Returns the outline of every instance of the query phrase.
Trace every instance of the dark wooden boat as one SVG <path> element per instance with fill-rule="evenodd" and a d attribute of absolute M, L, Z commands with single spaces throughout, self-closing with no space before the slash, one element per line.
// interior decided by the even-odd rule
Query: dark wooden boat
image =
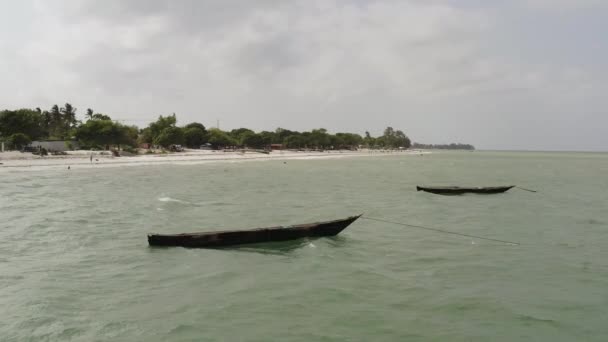
<path fill-rule="evenodd" d="M 193 248 L 208 248 L 267 242 L 285 241 L 308 237 L 314 237 L 335 236 L 360 217 L 362 215 L 357 215 L 344 219 L 315 223 L 296 225 L 284 227 L 282 226 L 249 230 L 239 230 L 208 232 L 176 234 L 172 235 L 148 234 L 148 241 L 150 246 L 177 246 Z"/>
<path fill-rule="evenodd" d="M 486 187 L 459 187 L 455 186 L 437 187 L 427 187 L 417 186 L 417 191 L 423 191 L 436 194 L 449 195 L 459 195 L 467 193 L 486 194 L 493 194 L 506 192 L 515 186 L 508 186 Z"/>

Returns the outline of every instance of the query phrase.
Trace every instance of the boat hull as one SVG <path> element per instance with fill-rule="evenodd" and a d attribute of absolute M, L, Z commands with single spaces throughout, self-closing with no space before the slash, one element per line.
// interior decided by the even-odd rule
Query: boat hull
<path fill-rule="evenodd" d="M 179 247 L 196 248 L 209 248 L 268 242 L 288 241 L 308 237 L 315 237 L 334 236 L 338 234 L 362 215 L 358 215 L 339 220 L 330 221 L 284 227 L 283 226 L 248 230 L 240 230 L 194 233 L 176 234 L 172 235 L 152 234 L 148 235 L 149 246 Z"/>
<path fill-rule="evenodd" d="M 483 187 L 472 187 L 468 188 L 462 187 L 425 187 L 417 186 L 417 191 L 423 191 L 436 194 L 447 195 L 459 195 L 467 193 L 484 194 L 494 194 L 501 193 L 505 192 L 514 187 L 514 186 Z"/>

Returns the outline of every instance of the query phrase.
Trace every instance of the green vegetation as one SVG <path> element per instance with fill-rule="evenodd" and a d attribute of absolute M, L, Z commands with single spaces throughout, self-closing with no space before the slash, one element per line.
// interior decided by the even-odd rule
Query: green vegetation
<path fill-rule="evenodd" d="M 31 141 L 28 136 L 22 133 L 15 133 L 8 138 L 8 142 L 12 145 L 16 147 L 18 149 L 20 149 L 27 145 L 31 143 Z"/>
<path fill-rule="evenodd" d="M 133 126 L 125 126 L 119 123 L 112 121 L 109 117 L 107 118 L 101 117 L 90 119 L 85 123 L 80 125 L 75 132 L 75 136 L 80 143 L 85 147 L 100 149 L 108 149 L 109 146 L 121 146 L 119 145 L 135 146 L 138 138 L 138 128 Z"/>
<path fill-rule="evenodd" d="M 230 147 L 266 149 L 273 144 L 280 144 L 283 148 L 296 149 L 356 149 L 360 147 L 391 149 L 410 148 L 410 140 L 402 131 L 387 127 L 382 136 L 372 137 L 367 131 L 364 138 L 360 134 L 339 132 L 333 135 L 323 128 L 316 129 L 306 132 L 301 132 L 278 128 L 274 131 L 255 132 L 247 127 L 224 131 L 214 128 L 207 129 L 203 124 L 196 122 L 190 123 L 182 127 L 178 126 L 176 115 L 162 116 L 142 129 L 135 126 L 127 126 L 116 121 L 106 114 L 96 113 L 89 107 L 84 114 L 84 122 L 79 121 L 76 115 L 77 109 L 67 102 L 62 108 L 55 104 L 49 111 L 43 111 L 39 108 L 0 111 L 0 140 L 7 142 L 15 148 L 20 149 L 27 145 L 33 140 L 77 140 L 82 148 L 107 149 L 114 147 L 133 150 L 133 148 L 142 144 L 170 148 L 174 145 L 184 145 L 190 148 L 199 148 L 207 143 L 215 149 Z"/>
<path fill-rule="evenodd" d="M 475 150 L 475 146 L 468 144 L 455 143 L 447 144 L 435 144 L 437 145 L 430 144 L 426 144 L 414 143 L 412 147 L 414 148 L 421 149 L 436 149 L 457 150 Z"/>
<path fill-rule="evenodd" d="M 47 136 L 49 135 L 47 122 L 44 117 L 42 117 L 40 113 L 33 110 L 25 109 L 21 109 L 13 111 L 5 110 L 0 112 L 0 134 L 4 137 L 9 137 L 18 133 L 26 135 L 30 139 L 36 139 Z"/>
<path fill-rule="evenodd" d="M 199 123 L 192 123 L 184 126 L 184 133 L 185 145 L 189 147 L 197 148 L 207 142 L 207 133 L 206 129 L 204 125 Z"/>
<path fill-rule="evenodd" d="M 208 142 L 215 148 L 219 148 L 229 146 L 233 146 L 237 145 L 237 141 L 231 136 L 227 133 L 215 128 L 213 128 L 208 130 Z"/>

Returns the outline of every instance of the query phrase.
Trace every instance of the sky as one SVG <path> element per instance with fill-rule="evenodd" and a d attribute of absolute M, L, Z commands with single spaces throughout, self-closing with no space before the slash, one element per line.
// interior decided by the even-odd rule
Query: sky
<path fill-rule="evenodd" d="M 68 102 L 77 107 L 81 120 L 88 107 L 126 123 L 144 126 L 161 115 L 176 113 L 179 125 L 195 121 L 227 130 L 242 127 L 258 130 L 327 128 L 330 132 L 346 132 L 380 134 L 387 125 L 404 131 L 413 141 L 424 143 L 470 143 L 481 149 L 608 151 L 608 1 L 602 0 L 151 0 L 0 0 L 0 109 L 47 107 Z"/>

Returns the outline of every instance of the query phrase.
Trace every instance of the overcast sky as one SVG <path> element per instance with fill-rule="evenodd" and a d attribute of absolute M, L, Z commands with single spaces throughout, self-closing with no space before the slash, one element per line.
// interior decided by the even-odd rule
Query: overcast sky
<path fill-rule="evenodd" d="M 218 118 L 222 129 L 246 127 L 256 130 L 273 130 L 278 127 L 301 130 L 323 127 L 333 131 L 380 134 L 386 125 L 402 130 L 415 141 L 429 143 L 465 142 L 489 149 L 608 150 L 608 0 L 360 0 L 344 1 L 322 0 L 283 1 L 273 0 L 53 0 L 0 0 L 0 108 L 43 107 L 69 102 L 78 108 L 81 118 L 88 107 L 141 127 L 159 116 L 176 112 L 180 124 L 196 121 L 214 127 Z"/>

